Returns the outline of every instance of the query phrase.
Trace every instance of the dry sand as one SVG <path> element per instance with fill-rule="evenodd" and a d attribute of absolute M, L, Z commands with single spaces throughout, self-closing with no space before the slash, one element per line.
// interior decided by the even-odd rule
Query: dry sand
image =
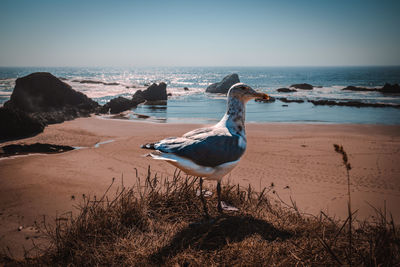
<path fill-rule="evenodd" d="M 247 150 L 239 165 L 223 180 L 247 186 L 249 183 L 257 190 L 274 183 L 275 190 L 285 202 L 290 203 L 290 197 L 295 201 L 300 211 L 317 215 L 322 211 L 338 218 L 347 218 L 347 183 L 345 170 L 341 161 L 341 156 L 334 152 L 333 143 L 344 145 L 353 168 L 351 172 L 353 210 L 358 209 L 357 218 L 362 219 L 375 215 L 369 204 L 379 208 L 386 206 L 387 211 L 392 213 L 396 223 L 400 221 L 400 126 L 364 125 L 261 124 L 249 123 L 247 127 L 248 145 Z M 180 135 L 202 125 L 184 124 L 165 124 L 116 120 L 108 120 L 96 117 L 78 119 L 47 127 L 43 133 L 34 137 L 6 143 L 33 143 L 37 142 L 86 147 L 61 154 L 20 156 L 0 160 L 0 248 L 10 247 L 15 256 L 21 256 L 21 246 L 29 248 L 38 235 L 31 226 L 46 215 L 50 220 L 65 212 L 74 210 L 73 206 L 78 204 L 83 194 L 100 196 L 110 184 L 114 176 L 119 185 L 123 175 L 124 185 L 130 185 L 136 181 L 136 168 L 142 177 L 146 175 L 148 164 L 160 176 L 172 176 L 174 167 L 164 162 L 152 160 L 142 156 L 147 152 L 139 148 L 141 144 L 172 136 Z M 114 141 L 94 147 L 96 143 L 114 139 Z M 22 231 L 18 231 L 18 226 L 23 226 Z M 211 181 L 208 186 L 216 186 Z"/>

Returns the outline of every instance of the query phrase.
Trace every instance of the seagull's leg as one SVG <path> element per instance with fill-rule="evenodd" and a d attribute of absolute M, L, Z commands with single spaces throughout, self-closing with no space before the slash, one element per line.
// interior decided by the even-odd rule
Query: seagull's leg
<path fill-rule="evenodd" d="M 204 208 L 205 215 L 208 219 L 209 216 L 208 211 L 206 204 L 206 202 L 203 195 L 203 179 L 204 178 L 200 177 L 200 196 L 203 206 L 203 210 Z"/>
<path fill-rule="evenodd" d="M 223 210 L 221 204 L 221 184 L 219 180 L 217 183 L 217 191 L 218 205 L 217 203 L 218 212 L 222 213 Z"/>

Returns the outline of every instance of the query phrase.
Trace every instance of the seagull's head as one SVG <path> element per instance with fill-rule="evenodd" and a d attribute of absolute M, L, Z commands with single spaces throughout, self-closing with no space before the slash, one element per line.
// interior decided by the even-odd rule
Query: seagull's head
<path fill-rule="evenodd" d="M 259 98 L 268 100 L 270 98 L 267 94 L 259 92 L 256 91 L 249 86 L 243 83 L 236 83 L 229 89 L 228 94 L 228 98 L 231 97 L 237 98 L 239 99 L 245 103 L 250 100 Z"/>

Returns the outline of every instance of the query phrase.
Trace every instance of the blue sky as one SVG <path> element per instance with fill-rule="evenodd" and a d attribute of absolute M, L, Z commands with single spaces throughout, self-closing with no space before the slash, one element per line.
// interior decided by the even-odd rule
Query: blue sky
<path fill-rule="evenodd" d="M 68 0 L 36 1 L 2 0 L 0 22 L 0 66 L 306 66 L 359 65 L 400 65 L 400 1 L 339 0 L 331 1 L 320 0 L 242 1 L 86 1 Z"/>

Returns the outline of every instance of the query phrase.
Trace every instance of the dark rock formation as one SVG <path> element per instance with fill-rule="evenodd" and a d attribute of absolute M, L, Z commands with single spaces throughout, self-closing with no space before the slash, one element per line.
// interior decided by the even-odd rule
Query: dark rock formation
<path fill-rule="evenodd" d="M 26 137 L 37 134 L 43 131 L 45 124 L 38 119 L 32 117 L 26 113 L 21 111 L 17 109 L 13 109 L 1 107 L 0 110 L 0 140 L 14 139 Z"/>
<path fill-rule="evenodd" d="M 292 102 L 297 103 L 304 103 L 304 100 L 300 99 L 289 99 L 282 97 L 280 98 L 276 98 L 282 102 L 287 103 L 294 103 Z"/>
<path fill-rule="evenodd" d="M 143 96 L 146 101 L 152 101 L 167 100 L 167 94 L 166 90 L 167 86 L 166 83 L 162 82 L 157 85 L 158 84 L 154 83 L 145 90 L 141 92 L 143 92 Z"/>
<path fill-rule="evenodd" d="M 187 87 L 182 88 L 185 90 L 183 91 L 189 91 L 189 88 Z"/>
<path fill-rule="evenodd" d="M 133 101 L 123 97 L 120 96 L 111 100 L 102 107 L 100 112 L 102 113 L 106 113 L 111 112 L 109 113 L 114 114 L 122 112 L 128 110 L 137 106 L 137 103 Z"/>
<path fill-rule="evenodd" d="M 71 82 L 76 82 L 84 84 L 103 84 L 103 83 L 102 81 L 88 80 L 74 80 Z"/>
<path fill-rule="evenodd" d="M 158 85 L 154 83 L 144 91 L 140 90 L 136 91 L 131 100 L 123 97 L 119 97 L 111 100 L 100 108 L 100 113 L 109 113 L 114 114 L 119 113 L 133 108 L 137 106 L 137 105 L 146 101 L 151 102 L 166 101 L 168 96 L 166 90 L 167 85 L 163 82 Z"/>
<path fill-rule="evenodd" d="M 49 144 L 36 143 L 34 144 L 15 144 L 4 146 L 0 148 L 0 157 L 4 157 L 16 155 L 20 155 L 32 153 L 44 153 L 48 154 L 59 153 L 69 151 L 74 149 L 74 148 L 70 146 L 66 146 Z"/>
<path fill-rule="evenodd" d="M 211 93 L 221 93 L 226 94 L 229 90 L 231 86 L 235 84 L 240 82 L 238 74 L 234 73 L 235 74 L 231 74 L 223 78 L 224 79 L 220 82 L 212 84 L 211 85 L 207 87 L 206 92 Z"/>
<path fill-rule="evenodd" d="M 382 87 L 381 92 L 383 93 L 396 94 L 400 94 L 400 88 L 399 84 L 394 84 L 392 85 L 388 83 L 387 83 Z"/>
<path fill-rule="evenodd" d="M 45 124 L 62 122 L 68 120 L 81 116 L 87 116 L 98 108 L 98 103 L 92 100 L 82 93 L 74 90 L 67 84 L 49 73 L 41 72 L 43 73 L 34 73 L 16 80 L 16 84 L 10 99 L 3 106 L 13 110 L 17 109 L 27 113 L 33 117 L 40 119 Z"/>
<path fill-rule="evenodd" d="M 142 90 L 137 90 L 139 91 L 136 91 L 134 95 L 132 97 L 132 101 L 137 102 L 138 104 L 146 101 L 145 97 L 144 99 L 144 94 Z"/>
<path fill-rule="evenodd" d="M 371 88 L 352 86 L 348 86 L 342 89 L 342 90 L 359 91 L 366 91 L 371 92 L 376 91 L 385 94 L 400 94 L 400 87 L 398 84 L 394 84 L 392 85 L 388 83 L 386 83 L 381 89 L 375 88 Z"/>
<path fill-rule="evenodd" d="M 92 80 L 72 80 L 72 82 L 76 82 L 79 83 L 77 82 L 84 84 L 95 84 L 112 85 L 118 85 L 120 84 L 115 82 L 111 82 L 109 83 L 100 81 Z"/>
<path fill-rule="evenodd" d="M 304 83 L 300 84 L 294 84 L 290 85 L 290 87 L 298 89 L 308 90 L 312 90 L 313 88 L 314 87 L 310 84 Z"/>
<path fill-rule="evenodd" d="M 329 100 L 308 100 L 308 102 L 310 102 L 314 104 L 315 105 L 319 105 L 338 106 L 342 106 L 359 107 L 357 108 L 364 107 L 387 107 L 400 108 L 400 105 L 393 104 L 373 103 L 367 103 L 356 101 L 341 102 L 337 101 Z"/>
<path fill-rule="evenodd" d="M 298 91 L 294 89 L 284 88 L 280 88 L 276 90 L 279 92 L 296 92 Z"/>
<path fill-rule="evenodd" d="M 107 85 L 114 86 L 119 85 L 119 83 L 113 82 L 109 83 L 103 83 L 103 85 Z"/>
<path fill-rule="evenodd" d="M 256 102 L 271 103 L 276 101 L 275 97 L 270 96 L 268 99 L 264 98 L 256 98 L 255 101 Z"/>
<path fill-rule="evenodd" d="M 354 86 L 348 86 L 344 88 L 341 90 L 354 91 L 379 91 L 379 89 L 373 88 L 360 87 Z"/>

